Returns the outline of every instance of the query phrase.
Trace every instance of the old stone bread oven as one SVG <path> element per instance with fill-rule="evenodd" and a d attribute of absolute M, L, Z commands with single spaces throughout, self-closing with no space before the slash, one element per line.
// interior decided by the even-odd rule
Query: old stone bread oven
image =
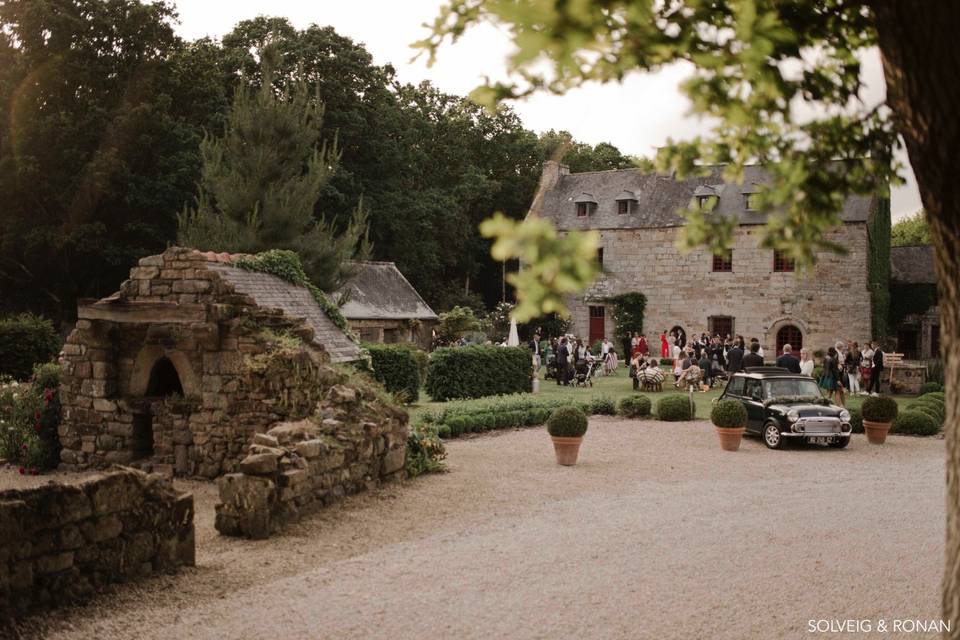
<path fill-rule="evenodd" d="M 77 326 L 67 339 L 62 355 L 61 469 L 76 470 L 118 463 L 182 475 L 216 477 L 236 470 L 256 433 L 263 433 L 280 422 L 322 415 L 329 389 L 350 379 L 350 372 L 330 364 L 358 360 L 361 350 L 327 315 L 309 290 L 264 272 L 237 267 L 232 256 L 175 247 L 141 260 L 116 294 L 94 303 L 79 306 Z M 371 410 L 379 423 L 377 450 L 384 453 L 406 446 L 407 414 L 371 397 Z"/>

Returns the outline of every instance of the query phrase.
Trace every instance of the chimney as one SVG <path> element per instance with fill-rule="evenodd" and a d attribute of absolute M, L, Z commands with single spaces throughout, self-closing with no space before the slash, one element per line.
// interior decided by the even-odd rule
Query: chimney
<path fill-rule="evenodd" d="M 554 160 L 548 160 L 543 163 L 542 173 L 540 183 L 540 187 L 545 190 L 553 188 L 559 181 L 562 176 L 569 175 L 570 171 L 568 166 Z"/>

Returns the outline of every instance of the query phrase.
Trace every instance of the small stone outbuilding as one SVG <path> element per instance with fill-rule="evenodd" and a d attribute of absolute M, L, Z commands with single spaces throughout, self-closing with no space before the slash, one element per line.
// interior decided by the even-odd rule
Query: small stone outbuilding
<path fill-rule="evenodd" d="M 431 333 L 438 320 L 438 316 L 392 262 L 367 261 L 354 263 L 355 273 L 335 295 L 336 299 L 342 299 L 341 311 L 349 323 L 351 329 L 365 342 L 393 343 L 402 342 L 414 342 L 427 349 L 431 346 Z"/>
<path fill-rule="evenodd" d="M 75 470 L 118 463 L 179 475 L 214 477 L 237 470 L 255 434 L 265 432 L 277 423 L 321 414 L 330 389 L 349 380 L 351 372 L 330 365 L 359 359 L 359 346 L 328 317 L 309 290 L 265 273 L 238 268 L 233 256 L 175 247 L 141 260 L 116 294 L 95 303 L 79 306 L 77 326 L 67 339 L 61 358 L 63 418 L 60 429 L 62 469 Z M 406 446 L 407 414 L 383 409 L 380 448 L 384 453 Z"/>

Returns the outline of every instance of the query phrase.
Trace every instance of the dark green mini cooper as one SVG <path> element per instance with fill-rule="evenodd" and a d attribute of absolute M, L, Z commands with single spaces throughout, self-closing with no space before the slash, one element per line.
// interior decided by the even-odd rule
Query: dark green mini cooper
<path fill-rule="evenodd" d="M 760 436 L 768 448 L 779 449 L 789 440 L 828 445 L 835 448 L 843 448 L 849 444 L 851 432 L 850 413 L 844 408 L 831 404 L 821 393 L 816 381 L 807 376 L 792 373 L 785 369 L 777 367 L 752 367 L 731 377 L 721 397 L 739 400 L 743 403 L 748 415 L 747 433 Z"/>

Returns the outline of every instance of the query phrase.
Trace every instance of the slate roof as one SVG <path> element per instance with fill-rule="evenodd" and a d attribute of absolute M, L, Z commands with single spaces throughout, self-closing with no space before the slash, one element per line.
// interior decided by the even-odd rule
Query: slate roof
<path fill-rule="evenodd" d="M 722 177 L 722 167 L 714 167 L 710 175 L 680 181 L 667 175 L 646 173 L 639 169 L 630 169 L 577 173 L 561 175 L 555 186 L 545 192 L 539 215 L 552 219 L 559 229 L 599 229 L 672 227 L 685 224 L 685 219 L 676 212 L 689 206 L 694 195 L 720 195 L 714 212 L 738 217 L 742 225 L 763 224 L 766 218 L 764 214 L 745 210 L 745 194 L 757 191 L 773 181 L 771 174 L 759 165 L 744 167 L 744 184 L 725 183 Z M 840 216 L 844 222 L 865 222 L 874 208 L 874 196 L 851 196 L 846 202 Z M 591 194 L 598 202 L 590 216 L 577 217 L 574 203 L 583 193 Z M 625 191 L 633 192 L 638 200 L 629 214 L 617 214 L 616 198 Z"/>
<path fill-rule="evenodd" d="M 342 295 L 346 295 L 346 301 L 341 307 L 341 311 L 346 318 L 353 320 L 376 319 L 408 319 L 435 320 L 439 318 L 399 270 L 393 262 L 382 262 L 369 261 L 354 263 L 356 274 L 334 295 L 334 299 L 339 299 Z"/>
<path fill-rule="evenodd" d="M 917 246 L 909 246 L 891 247 L 890 259 L 891 263 L 891 280 L 906 284 L 914 284 L 921 283 L 932 284 L 936 283 L 936 276 L 934 262 L 933 247 L 929 245 L 919 245 Z"/>
<path fill-rule="evenodd" d="M 338 327 L 329 318 L 316 301 L 308 289 L 287 282 L 273 275 L 250 271 L 226 264 L 224 260 L 212 259 L 208 256 L 210 268 L 219 274 L 234 287 L 237 292 L 251 296 L 261 308 L 281 308 L 287 315 L 303 318 L 311 324 L 315 331 L 314 342 L 323 347 L 330 356 L 333 362 L 344 362 L 358 360 L 360 355 L 359 347 Z"/>

